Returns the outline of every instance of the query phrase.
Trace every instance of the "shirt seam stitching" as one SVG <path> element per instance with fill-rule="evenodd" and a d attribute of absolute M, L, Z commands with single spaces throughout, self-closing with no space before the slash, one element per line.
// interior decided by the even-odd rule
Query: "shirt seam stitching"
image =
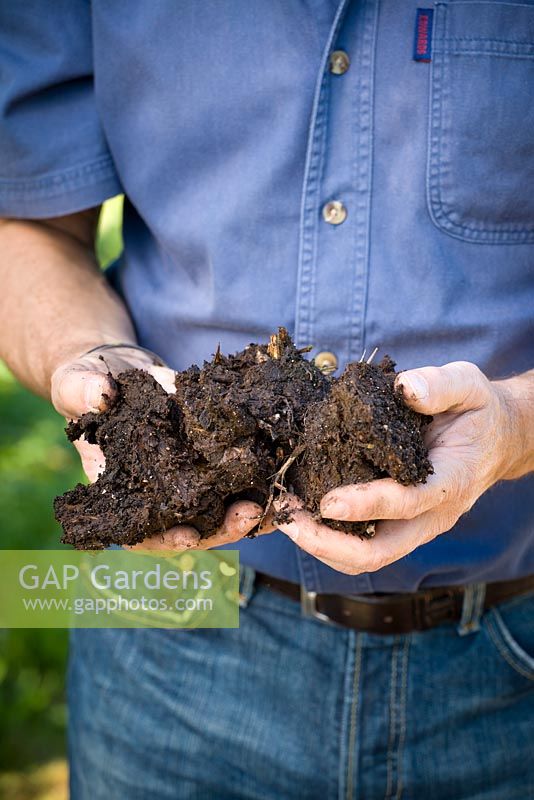
<path fill-rule="evenodd" d="M 444 142 L 442 130 L 444 69 L 446 68 L 447 54 L 439 52 L 439 44 L 446 38 L 447 22 L 446 10 L 441 9 L 445 17 L 442 23 L 442 35 L 439 39 L 439 13 L 435 23 L 436 50 L 443 58 L 433 60 L 430 81 L 430 125 L 428 167 L 428 201 L 430 216 L 439 229 L 468 241 L 477 241 L 485 243 L 526 243 L 534 239 L 534 228 L 503 223 L 496 227 L 484 227 L 454 222 L 450 217 L 449 207 L 443 200 L 440 180 L 444 167 L 442 159 L 442 149 Z"/>
<path fill-rule="evenodd" d="M 41 193 L 53 189 L 64 189 L 65 184 L 75 184 L 69 191 L 73 188 L 82 188 L 85 184 L 81 182 L 88 178 L 93 178 L 99 174 L 107 178 L 118 179 L 114 166 L 113 159 L 109 154 L 98 159 L 83 163 L 71 168 L 34 179 L 9 179 L 0 176 L 0 191 L 2 192 L 22 195 L 35 192 Z"/>

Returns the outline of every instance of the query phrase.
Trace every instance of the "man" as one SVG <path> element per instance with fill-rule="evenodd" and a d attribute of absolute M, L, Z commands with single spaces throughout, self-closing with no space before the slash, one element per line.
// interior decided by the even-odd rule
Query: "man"
<path fill-rule="evenodd" d="M 2 303 L 1 353 L 17 376 L 68 417 L 102 407 L 108 384 L 97 357 L 101 345 L 115 373 L 131 365 L 152 370 L 166 387 L 172 374 L 132 344 L 140 343 L 177 370 L 209 357 L 217 345 L 231 352 L 285 324 L 318 361 L 337 370 L 378 344 L 398 361 L 405 400 L 419 411 L 436 415 L 427 439 L 435 472 L 424 486 L 401 487 L 389 480 L 335 489 L 322 500 L 323 525 L 295 504 L 294 521 L 269 535 L 243 540 L 260 508 L 241 503 L 209 544 L 237 546 L 243 563 L 241 624 L 239 631 L 77 631 L 73 638 L 70 678 L 70 743 L 72 798 L 498 798 L 527 797 L 534 793 L 532 758 L 534 533 L 531 472 L 534 464 L 532 343 L 534 204 L 532 195 L 534 106 L 526 88 L 533 75 L 534 6 L 528 3 L 453 2 L 420 9 L 412 2 L 323 0 L 138 2 L 2 0 L 0 16 L 1 87 L 0 180 Z M 103 278 L 96 267 L 92 244 L 99 204 L 122 190 L 126 196 L 123 259 Z M 378 519 L 376 538 L 366 542 L 328 529 L 328 519 Z M 198 546 L 196 531 L 178 527 L 146 547 Z M 82 453 L 90 478 L 101 468 L 98 451 Z"/>

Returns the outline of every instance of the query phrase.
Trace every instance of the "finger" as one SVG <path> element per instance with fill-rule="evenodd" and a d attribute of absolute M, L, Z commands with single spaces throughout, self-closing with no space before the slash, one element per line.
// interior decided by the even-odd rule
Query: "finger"
<path fill-rule="evenodd" d="M 200 535 L 196 529 L 190 526 L 176 526 L 160 534 L 150 537 L 145 538 L 141 543 L 128 547 L 128 549 L 141 550 L 179 550 L 195 548 L 200 540 Z"/>
<path fill-rule="evenodd" d="M 153 366 L 144 367 L 146 371 L 149 372 L 168 393 L 176 393 L 176 386 L 175 382 L 176 374 L 172 369 L 166 367 L 153 365 Z"/>
<path fill-rule="evenodd" d="M 370 483 L 342 486 L 330 491 L 322 498 L 320 507 L 321 515 L 327 519 L 358 521 L 381 519 L 411 519 L 428 510 L 438 507 L 460 493 L 462 489 L 463 466 L 445 454 L 441 455 L 437 451 L 433 458 L 434 473 L 429 476 L 426 483 L 413 486 L 404 486 L 389 478 L 376 480 Z"/>
<path fill-rule="evenodd" d="M 415 410 L 427 414 L 437 414 L 448 410 L 463 411 L 482 407 L 487 401 L 490 395 L 490 383 L 474 363 L 457 361 L 439 367 L 425 367 L 400 373 L 396 379 L 396 387 L 401 389 L 406 403 Z"/>
<path fill-rule="evenodd" d="M 108 353 L 101 359 L 98 352 L 83 357 L 72 363 L 71 368 L 89 370 L 106 373 L 111 372 L 115 377 L 131 369 L 142 370 L 149 373 L 169 393 L 176 393 L 175 381 L 176 375 L 175 371 L 168 367 L 154 364 L 149 355 L 143 352 L 132 349 L 132 352 L 120 353 L 115 352 Z"/>
<path fill-rule="evenodd" d="M 419 546 L 428 542 L 442 532 L 440 526 L 436 524 L 436 515 L 430 512 L 412 520 L 407 521 L 395 520 L 378 523 L 375 536 L 372 541 L 373 549 L 372 558 L 362 558 L 355 560 L 352 553 L 346 555 L 344 560 L 334 560 L 322 557 L 321 561 L 333 569 L 345 574 L 354 575 L 366 572 L 375 572 L 399 560 L 415 550 Z"/>
<path fill-rule="evenodd" d="M 147 538 L 139 544 L 133 546 L 132 549 L 168 550 L 193 548 L 206 550 L 236 541 L 244 537 L 257 524 L 261 514 L 261 506 L 247 501 L 233 503 L 227 510 L 224 523 L 214 535 L 202 538 L 196 529 L 187 525 L 176 526 L 159 535 Z"/>
<path fill-rule="evenodd" d="M 373 562 L 373 552 L 370 546 L 370 540 L 362 540 L 358 537 L 331 529 L 327 526 L 317 522 L 307 511 L 294 511 L 292 522 L 281 524 L 279 529 L 287 535 L 297 545 L 311 555 L 329 565 L 335 565 L 334 568 L 339 568 L 338 565 L 344 565 L 343 571 L 351 574 L 355 574 L 365 570 L 364 565 Z"/>
<path fill-rule="evenodd" d="M 287 525 L 281 525 L 280 529 L 304 550 L 333 568 L 346 574 L 360 574 L 364 572 L 374 572 L 402 558 L 420 546 L 453 527 L 457 520 L 456 516 L 450 512 L 439 514 L 433 511 L 427 512 L 412 520 L 387 520 L 377 524 L 375 538 L 362 540 L 356 536 L 333 530 L 327 526 L 316 522 L 309 513 L 297 507 L 292 508 L 293 521 Z"/>
<path fill-rule="evenodd" d="M 348 536 L 344 533 L 337 531 L 318 521 L 307 511 L 303 509 L 292 509 L 291 514 L 291 521 L 279 523 L 279 529 L 303 549 L 321 560 L 328 559 L 344 561 L 351 548 L 347 551 L 346 545 L 351 543 L 353 537 Z"/>
<path fill-rule="evenodd" d="M 270 508 L 267 512 L 260 520 L 257 535 L 261 535 L 273 532 L 278 529 L 278 524 L 274 523 L 275 510 L 272 504 Z"/>
<path fill-rule="evenodd" d="M 385 520 L 377 523 L 375 537 L 371 541 L 375 544 L 374 565 L 364 565 L 364 571 L 374 571 L 382 568 L 404 557 L 415 550 L 420 546 L 433 540 L 439 535 L 448 531 L 457 523 L 459 517 L 453 512 L 449 510 L 439 513 L 428 511 L 412 520 Z"/>
<path fill-rule="evenodd" d="M 113 381 L 108 374 L 94 370 L 89 370 L 78 367 L 70 367 L 53 374 L 51 388 L 51 398 L 54 406 L 59 413 L 68 418 L 77 418 L 88 412 L 100 412 L 106 409 L 109 403 L 109 399 L 115 395 L 116 391 Z"/>
<path fill-rule="evenodd" d="M 91 483 L 95 482 L 99 476 L 105 469 L 105 458 L 101 449 L 98 445 L 88 443 L 82 434 L 81 438 L 73 443 L 80 456 L 85 474 Z"/>
<path fill-rule="evenodd" d="M 355 570 L 353 566 L 347 563 L 342 563 L 329 560 L 325 558 L 320 561 L 327 566 L 336 571 L 344 574 L 351 575 L 359 574 L 358 570 Z"/>
<path fill-rule="evenodd" d="M 227 510 L 223 524 L 216 533 L 200 540 L 198 544 L 198 549 L 209 549 L 238 541 L 241 539 L 257 526 L 261 518 L 262 512 L 261 506 L 255 503 L 248 501 L 238 501 L 230 506 Z"/>

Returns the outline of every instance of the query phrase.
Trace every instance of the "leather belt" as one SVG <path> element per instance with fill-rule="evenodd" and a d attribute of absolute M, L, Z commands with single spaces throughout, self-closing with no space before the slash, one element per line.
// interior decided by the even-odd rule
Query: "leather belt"
<path fill-rule="evenodd" d="M 302 604 L 304 616 L 311 616 L 324 622 L 333 623 L 355 630 L 381 634 L 399 634 L 427 630 L 441 624 L 461 619 L 465 590 L 464 586 L 439 587 L 408 594 L 383 594 L 352 596 L 329 594 L 318 594 L 304 590 L 299 585 L 260 573 L 256 573 L 256 583 L 269 588 Z M 534 575 L 514 580 L 486 584 L 484 610 L 517 596 L 534 590 Z"/>

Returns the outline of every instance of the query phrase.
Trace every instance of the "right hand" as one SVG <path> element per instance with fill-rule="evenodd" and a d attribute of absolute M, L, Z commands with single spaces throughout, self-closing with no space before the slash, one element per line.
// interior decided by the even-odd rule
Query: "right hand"
<path fill-rule="evenodd" d="M 149 353 L 125 347 L 98 350 L 82 355 L 57 367 L 51 377 L 51 399 L 56 410 L 68 419 L 76 419 L 88 412 L 101 412 L 107 409 L 109 400 L 114 396 L 115 388 L 109 374 L 116 376 L 125 371 L 133 368 L 145 370 L 153 376 L 168 393 L 175 393 L 175 372 L 167 367 L 154 365 Z M 179 525 L 160 535 L 146 539 L 135 547 L 139 549 L 162 549 L 169 550 L 189 548 L 206 549 L 238 541 L 254 528 L 263 510 L 256 503 L 242 501 L 233 504 L 227 511 L 224 522 L 220 529 L 208 538 L 201 539 L 199 534 L 192 526 Z M 94 482 L 105 469 L 104 454 L 98 445 L 90 444 L 82 438 L 73 443 L 80 456 L 83 468 L 90 482 Z"/>

